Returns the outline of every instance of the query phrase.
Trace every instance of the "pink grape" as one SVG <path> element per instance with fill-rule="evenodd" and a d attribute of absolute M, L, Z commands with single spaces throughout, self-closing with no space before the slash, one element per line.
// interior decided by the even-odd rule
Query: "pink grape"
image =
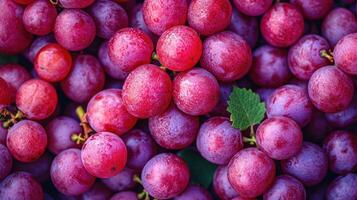
<path fill-rule="evenodd" d="M 253 1 L 249 0 L 233 0 L 233 2 L 237 9 L 241 12 L 247 15 L 252 16 L 258 16 L 263 14 L 269 9 L 272 4 L 273 1 L 271 0 L 257 0 Z"/>
<path fill-rule="evenodd" d="M 354 173 L 350 173 L 343 176 L 338 177 L 333 181 L 329 184 L 326 194 L 326 199 L 329 200 L 341 200 L 354 199 L 357 195 L 357 191 L 355 187 L 357 183 L 357 175 Z"/>
<path fill-rule="evenodd" d="M 55 43 L 55 39 L 53 34 L 51 34 L 44 36 L 40 36 L 33 40 L 32 44 L 28 47 L 24 53 L 25 57 L 32 63 L 33 63 L 35 58 L 37 54 L 41 49 L 41 48 L 50 43 Z"/>
<path fill-rule="evenodd" d="M 103 42 L 99 49 L 98 54 L 98 58 L 106 74 L 115 79 L 124 80 L 125 80 L 129 73 L 125 72 L 117 65 L 113 63 L 109 57 L 108 50 L 109 52 L 108 46 L 108 42 Z"/>
<path fill-rule="evenodd" d="M 323 18 L 324 16 L 328 14 L 328 13 L 331 9 L 333 5 L 334 0 L 290 0 L 290 4 L 291 3 L 295 5 L 301 9 L 302 13 L 306 19 L 315 20 Z"/>
<path fill-rule="evenodd" d="M 96 1 L 94 0 L 59 0 L 60 4 L 65 8 L 83 8 L 87 7 L 92 4 L 92 3 Z"/>
<path fill-rule="evenodd" d="M 283 198 L 290 199 L 297 199 L 295 200 L 302 199 L 300 200 L 306 199 L 306 193 L 303 184 L 296 179 L 290 176 L 286 175 L 281 175 L 283 176 L 278 176 L 275 181 L 271 188 L 263 195 L 264 200 L 268 200 L 283 199 Z"/>
<path fill-rule="evenodd" d="M 4 144 L 0 144 L 0 158 L 1 156 L 0 163 L 0 180 L 1 180 L 8 176 L 10 173 L 12 169 L 13 164 L 13 160 L 11 155 L 9 151 Z M 0 190 L 1 192 L 1 188 Z M 1 193 L 0 195 L 1 197 Z"/>
<path fill-rule="evenodd" d="M 214 173 L 213 182 L 212 182 L 214 190 L 218 197 L 223 200 L 230 200 L 234 197 L 238 196 L 238 194 L 233 188 L 228 179 L 228 166 L 219 166 Z"/>
<path fill-rule="evenodd" d="M 345 36 L 336 44 L 333 54 L 336 66 L 338 67 L 345 72 L 351 75 L 357 75 L 357 53 L 355 52 L 355 48 L 357 44 L 357 33 L 353 33 Z"/>
<path fill-rule="evenodd" d="M 134 180 L 135 171 L 129 168 L 125 168 L 116 175 L 112 177 L 108 178 L 101 179 L 101 180 L 110 190 L 119 192 L 122 191 L 133 189 L 134 189 L 136 185 L 136 181 L 135 183 Z"/>

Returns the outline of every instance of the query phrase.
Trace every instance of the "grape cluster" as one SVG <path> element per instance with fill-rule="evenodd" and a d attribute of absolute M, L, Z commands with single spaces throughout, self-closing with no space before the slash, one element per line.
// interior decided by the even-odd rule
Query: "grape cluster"
<path fill-rule="evenodd" d="M 0 0 L 0 200 L 159 200 L 163 199 L 182 200 L 307 200 L 357 200 L 357 4 L 356 0 L 155 0 Z M 255 105 L 254 96 L 260 101 Z"/>

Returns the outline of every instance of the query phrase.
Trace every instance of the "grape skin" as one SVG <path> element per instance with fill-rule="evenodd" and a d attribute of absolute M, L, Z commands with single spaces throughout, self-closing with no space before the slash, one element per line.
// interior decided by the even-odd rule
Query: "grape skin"
<path fill-rule="evenodd" d="M 328 14 L 332 7 L 334 2 L 333 0 L 290 0 L 290 4 L 291 3 L 295 5 L 299 8 L 306 19 L 314 20 L 321 19 L 326 15 Z"/>
<path fill-rule="evenodd" d="M 213 200 L 213 199 L 209 192 L 205 189 L 199 186 L 193 185 L 189 185 L 184 192 L 177 196 L 172 199 L 175 200 L 193 200 L 191 199 L 200 200 Z"/>
<path fill-rule="evenodd" d="M 7 175 L 9 175 L 12 169 L 13 164 L 13 160 L 9 151 L 4 144 L 0 144 L 0 155 L 1 159 L 0 160 L 0 180 L 4 179 Z M 0 190 L 1 192 L 1 188 Z"/>
<path fill-rule="evenodd" d="M 352 102 L 346 109 L 339 112 L 333 113 L 325 113 L 325 116 L 328 123 L 333 127 L 343 128 L 351 125 L 357 122 L 357 98 L 355 97 Z"/>
<path fill-rule="evenodd" d="M 158 38 L 158 36 L 151 32 L 148 28 L 144 20 L 143 15 L 142 8 L 143 4 L 139 3 L 131 9 L 129 17 L 129 23 L 131 27 L 140 29 L 141 30 L 147 34 L 152 40 L 155 44 L 157 42 Z"/>
<path fill-rule="evenodd" d="M 109 199 L 112 195 L 112 191 L 106 187 L 106 186 L 99 182 L 98 182 L 94 184 L 91 189 L 86 192 L 85 193 L 81 195 L 82 200 L 100 200 Z"/>
<path fill-rule="evenodd" d="M 64 8 L 83 8 L 87 7 L 96 1 L 94 0 L 59 0 L 59 1 Z"/>
<path fill-rule="evenodd" d="M 273 1 L 271 0 L 257 0 L 253 1 L 249 0 L 233 0 L 233 2 L 237 9 L 241 12 L 249 16 L 257 16 L 261 15 L 267 11 L 270 7 L 271 6 Z"/>
<path fill-rule="evenodd" d="M 229 117 L 230 113 L 227 110 L 227 106 L 228 106 L 227 102 L 232 91 L 235 83 L 234 82 L 232 83 L 220 83 L 220 98 L 218 103 L 215 107 L 209 114 L 213 116 L 218 116 Z"/>
<path fill-rule="evenodd" d="M 32 63 L 33 63 L 35 58 L 37 54 L 41 49 L 41 48 L 50 43 L 55 43 L 55 39 L 53 34 L 51 34 L 44 36 L 40 36 L 33 40 L 32 44 L 28 47 L 24 53 L 24 56 Z"/>
<path fill-rule="evenodd" d="M 10 88 L 10 86 L 4 79 L 0 78 L 0 105 L 4 105 L 5 106 L 9 105 L 14 101 L 14 97 L 10 95 L 8 95 L 13 93 L 11 86 Z"/>
<path fill-rule="evenodd" d="M 36 160 L 41 157 L 45 150 L 47 146 L 47 135 L 45 130 L 39 123 L 32 121 L 28 120 L 24 120 L 17 123 L 12 127 L 8 130 L 7 139 L 6 143 L 9 150 L 14 158 L 22 162 L 32 162 Z"/>
<path fill-rule="evenodd" d="M 307 199 L 306 198 L 306 194 L 305 189 L 302 183 L 301 183 L 296 179 L 290 176 L 286 175 L 282 175 L 277 177 L 274 183 L 270 189 L 263 195 L 264 200 L 288 199 L 301 200 Z"/>
<path fill-rule="evenodd" d="M 336 66 L 338 67 L 346 73 L 352 75 L 357 75 L 357 54 L 355 50 L 356 49 L 357 41 L 357 33 L 353 33 L 345 36 L 337 43 L 334 49 L 333 53 Z"/>
<path fill-rule="evenodd" d="M 101 180 L 110 190 L 118 192 L 127 190 L 134 189 L 136 185 L 136 184 L 134 181 L 134 177 L 135 171 L 129 168 L 124 168 L 124 169 L 114 176 L 109 178 L 101 179 Z"/>
<path fill-rule="evenodd" d="M 129 73 L 125 72 L 117 65 L 113 63 L 109 57 L 108 50 L 109 52 L 108 46 L 108 42 L 106 41 L 107 42 L 103 42 L 99 49 L 98 54 L 98 58 L 104 70 L 105 70 L 106 74 L 115 79 L 121 80 L 125 80 Z"/>
<path fill-rule="evenodd" d="M 78 149 L 72 149 L 74 148 L 63 151 L 55 157 L 52 163 L 50 173 L 52 182 L 56 188 L 58 190 L 62 193 L 66 195 L 78 195 L 83 193 L 89 190 L 95 181 L 95 177 L 89 174 L 84 167 L 81 160 L 81 151 Z"/>
<path fill-rule="evenodd" d="M 326 199 L 329 200 L 341 200 L 354 199 L 357 195 L 357 191 L 355 187 L 357 183 L 357 175 L 353 173 L 350 173 L 343 176 L 340 176 L 330 183 L 328 189 L 326 193 Z"/>
<path fill-rule="evenodd" d="M 120 192 L 112 196 L 110 200 L 138 200 L 137 195 L 135 192 L 129 191 L 123 191 L 125 192 Z"/>
<path fill-rule="evenodd" d="M 12 87 L 15 91 L 19 89 L 22 84 L 28 80 L 31 79 L 31 75 L 30 74 L 23 66 L 16 64 L 3 64 L 5 65 L 0 65 L 0 77 L 8 83 L 10 87 Z"/>
<path fill-rule="evenodd" d="M 1 126 L 0 127 L 0 144 L 5 145 L 6 145 L 7 130 L 8 129 L 6 129 Z"/>
<path fill-rule="evenodd" d="M 230 183 L 228 179 L 228 166 L 218 166 L 214 174 L 213 181 L 213 187 L 215 192 L 220 199 L 225 200 L 230 200 L 234 197 L 238 196 L 238 194 L 233 188 Z"/>

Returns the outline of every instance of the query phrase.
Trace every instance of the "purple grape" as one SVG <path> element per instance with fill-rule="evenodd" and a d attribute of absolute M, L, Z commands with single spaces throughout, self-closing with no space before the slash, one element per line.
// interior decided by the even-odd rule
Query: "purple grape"
<path fill-rule="evenodd" d="M 293 176 L 301 181 L 304 185 L 309 186 L 317 185 L 319 183 L 323 180 L 327 172 L 328 168 L 328 160 L 326 155 L 322 148 L 313 143 L 307 142 L 303 142 L 301 151 L 298 154 L 286 160 L 281 161 L 281 166 L 283 173 Z"/>
<path fill-rule="evenodd" d="M 266 45 L 265 45 L 256 49 L 253 54 L 253 63 L 250 72 L 250 76 L 253 82 L 258 85 L 264 87 L 278 87 L 288 82 L 292 75 L 288 67 L 287 60 L 287 52 L 285 49 L 281 49 Z"/>
<path fill-rule="evenodd" d="M 228 167 L 226 166 L 219 166 L 216 170 L 213 179 L 213 187 L 216 194 L 220 199 L 225 200 L 230 200 L 234 197 L 238 196 L 238 194 L 233 188 L 230 183 L 228 179 Z"/>
<path fill-rule="evenodd" d="M 54 38 L 53 34 L 48 34 L 50 35 L 42 36 L 38 37 L 32 42 L 30 47 L 26 49 L 26 50 L 24 53 L 25 57 L 31 62 L 33 62 L 37 54 L 41 49 L 43 47 L 50 43 L 54 43 L 55 42 L 55 38 Z"/>
<path fill-rule="evenodd" d="M 50 173 L 52 182 L 57 190 L 66 195 L 79 195 L 89 190 L 95 181 L 95 177 L 89 174 L 84 167 L 81 160 L 81 151 L 78 149 L 72 149 L 74 148 L 63 151 L 55 157 L 52 163 Z"/>
<path fill-rule="evenodd" d="M 329 161 L 329 169 L 335 173 L 340 174 L 344 174 L 357 171 L 357 135 L 347 131 L 334 131 L 325 138 L 323 147 L 328 157 Z"/>
<path fill-rule="evenodd" d="M 65 8 L 83 8 L 87 7 L 92 4 L 92 3 L 96 1 L 94 0 L 59 0 L 59 3 Z"/>
<path fill-rule="evenodd" d="M 247 15 L 252 16 L 258 16 L 263 14 L 269 9 L 272 4 L 273 1 L 271 0 L 253 0 L 255 1 L 247 0 L 233 0 L 233 2 L 237 9 L 241 12 Z"/>
<path fill-rule="evenodd" d="M 326 136 L 330 128 L 329 122 L 327 120 L 324 113 L 316 110 L 316 111 L 313 112 L 311 121 L 310 122 L 304 129 L 304 138 L 310 141 L 317 142 L 321 142 Z"/>
<path fill-rule="evenodd" d="M 177 196 L 172 199 L 175 200 L 209 200 L 213 200 L 213 199 L 210 193 L 205 189 L 199 186 L 193 185 L 189 185 L 184 192 Z"/>
<path fill-rule="evenodd" d="M 143 4 L 139 3 L 131 10 L 130 14 L 129 23 L 131 27 L 138 28 L 147 34 L 154 42 L 155 44 L 158 39 L 158 36 L 151 32 L 147 26 L 144 20 L 142 9 Z"/>
<path fill-rule="evenodd" d="M 357 98 L 355 97 L 350 104 L 346 109 L 339 112 L 333 113 L 326 113 L 325 115 L 327 120 L 330 125 L 334 127 L 343 128 L 353 124 L 357 122 Z"/>
<path fill-rule="evenodd" d="M 123 170 L 116 175 L 112 177 L 104 179 L 101 179 L 101 180 L 107 187 L 113 191 L 117 191 L 118 192 L 133 189 L 135 188 L 136 184 L 134 181 L 134 179 L 135 171 L 129 168 L 124 168 Z"/>
<path fill-rule="evenodd" d="M 227 110 L 228 105 L 227 102 L 231 93 L 233 89 L 234 83 L 220 83 L 220 98 L 218 103 L 214 109 L 210 112 L 210 115 L 216 116 L 220 116 L 229 117 L 230 113 Z"/>
<path fill-rule="evenodd" d="M 0 180 L 4 179 L 6 176 L 10 174 L 12 168 L 13 162 L 13 160 L 9 151 L 4 145 L 0 144 L 0 158 L 1 156 L 0 163 Z M 1 197 L 1 192 L 0 194 Z M 1 191 L 1 188 L 0 190 Z"/>
<path fill-rule="evenodd" d="M 0 144 L 5 145 L 6 145 L 7 130 L 8 129 L 2 128 L 4 127 L 0 125 Z"/>
<path fill-rule="evenodd" d="M 299 7 L 302 12 L 302 13 L 306 19 L 315 20 L 323 18 L 324 16 L 328 14 L 328 13 L 331 9 L 333 5 L 333 0 L 290 0 L 290 2 L 298 7 Z"/>
<path fill-rule="evenodd" d="M 228 166 L 228 178 L 233 188 L 237 191 L 240 196 L 244 197 L 253 198 L 261 195 L 268 190 L 273 183 L 275 178 L 276 170 L 275 166 L 274 161 L 267 156 L 267 155 L 256 148 L 245 148 L 237 153 L 231 160 Z"/>
<path fill-rule="evenodd" d="M 82 200 L 102 200 L 109 199 L 112 195 L 112 191 L 107 188 L 106 186 L 99 182 L 96 183 L 95 182 L 91 189 L 86 192 L 83 194 L 82 195 Z"/>
<path fill-rule="evenodd" d="M 127 166 L 134 169 L 138 169 L 138 170 L 142 169 L 147 162 L 149 160 L 156 154 L 157 150 L 157 146 L 156 144 L 150 135 L 138 129 L 134 129 L 127 133 L 122 137 L 126 145 L 128 153 L 128 157 Z"/>
<path fill-rule="evenodd" d="M 357 53 L 355 52 L 355 48 L 357 44 L 357 33 L 353 33 L 345 36 L 336 44 L 333 54 L 336 66 L 338 67 L 345 72 L 351 75 L 357 75 Z"/>
<path fill-rule="evenodd" d="M 198 133 L 199 127 L 199 118 L 197 117 L 186 114 L 181 111 L 172 103 L 171 106 L 163 113 L 159 115 L 149 118 L 149 124 L 150 132 L 155 141 L 162 147 L 169 149 L 182 149 L 188 147 L 196 138 Z"/>
<path fill-rule="evenodd" d="M 270 97 L 275 91 L 277 89 L 271 88 L 258 88 L 256 91 L 256 92 L 260 97 L 263 102 L 265 102 L 265 104 L 267 104 Z"/>
<path fill-rule="evenodd" d="M 16 200 L 20 199 L 33 200 L 44 200 L 44 195 L 43 190 L 41 186 L 29 173 L 23 172 L 16 172 L 6 177 L 0 184 L 0 199 L 7 200 Z"/>
<path fill-rule="evenodd" d="M 357 196 L 357 191 L 355 187 L 357 183 L 357 174 L 351 173 L 348 174 L 343 176 L 341 176 L 337 177 L 333 182 L 331 182 L 328 188 L 326 195 L 326 199 L 329 200 L 355 200 Z"/>
<path fill-rule="evenodd" d="M 263 195 L 264 200 L 288 199 L 295 200 L 302 200 L 306 199 L 306 193 L 303 184 L 294 178 L 290 176 L 286 175 L 282 175 L 277 177 L 274 183 L 270 189 Z"/>
<path fill-rule="evenodd" d="M 54 154 L 58 154 L 64 150 L 71 148 L 77 148 L 81 147 L 74 142 L 73 142 L 71 138 L 73 134 L 79 134 L 83 131 L 82 130 L 78 122 L 72 118 L 64 116 L 60 116 L 55 118 L 48 123 L 46 127 L 46 130 L 48 138 L 48 149 Z"/>
<path fill-rule="evenodd" d="M 243 141 L 241 132 L 237 129 L 233 128 L 231 123 L 228 118 L 224 117 L 214 117 L 209 119 L 201 125 L 197 138 L 196 145 L 198 150 L 203 157 L 207 160 L 213 163 L 222 165 L 227 164 L 233 156 L 243 148 Z"/>
<path fill-rule="evenodd" d="M 138 200 L 137 195 L 135 192 L 129 191 L 123 191 L 125 192 L 120 192 L 114 195 L 109 199 L 111 200 Z"/>

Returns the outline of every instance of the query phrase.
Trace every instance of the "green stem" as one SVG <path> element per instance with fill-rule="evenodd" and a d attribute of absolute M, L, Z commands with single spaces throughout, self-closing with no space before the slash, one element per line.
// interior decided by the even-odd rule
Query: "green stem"
<path fill-rule="evenodd" d="M 136 182 L 140 184 L 141 186 L 142 184 L 142 182 L 140 178 L 136 173 L 133 178 L 134 182 Z"/>
<path fill-rule="evenodd" d="M 320 52 L 320 56 L 323 58 L 325 58 L 329 60 L 329 62 L 334 63 L 333 52 L 330 50 L 321 50 Z"/>
<path fill-rule="evenodd" d="M 80 121 L 80 126 L 82 127 L 82 131 L 84 132 L 77 134 L 73 134 L 71 137 L 72 141 L 76 143 L 77 144 L 82 144 L 88 139 L 91 134 L 95 132 L 90 126 L 86 119 L 86 114 L 82 106 L 78 106 L 76 109 L 76 113 Z"/>
<path fill-rule="evenodd" d="M 151 56 L 152 60 L 159 61 L 158 55 L 154 52 L 152 54 L 152 58 Z"/>

